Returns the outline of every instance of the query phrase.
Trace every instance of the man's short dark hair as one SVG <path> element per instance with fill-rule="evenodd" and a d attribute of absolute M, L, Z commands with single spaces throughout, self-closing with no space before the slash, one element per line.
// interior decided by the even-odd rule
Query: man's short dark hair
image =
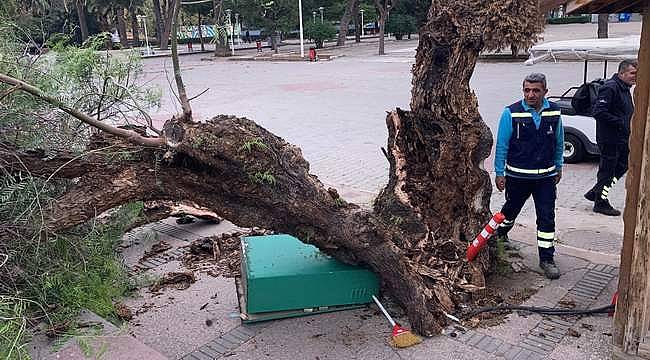
<path fill-rule="evenodd" d="M 618 73 L 622 73 L 628 70 L 629 66 L 630 67 L 638 68 L 638 62 L 635 60 L 624 60 L 622 61 L 621 61 L 618 67 Z"/>
<path fill-rule="evenodd" d="M 535 83 L 541 83 L 545 89 L 547 88 L 547 84 L 546 77 L 544 74 L 540 73 L 532 73 L 525 77 L 525 78 L 522 84 L 522 85 L 526 83 L 524 82 Z"/>

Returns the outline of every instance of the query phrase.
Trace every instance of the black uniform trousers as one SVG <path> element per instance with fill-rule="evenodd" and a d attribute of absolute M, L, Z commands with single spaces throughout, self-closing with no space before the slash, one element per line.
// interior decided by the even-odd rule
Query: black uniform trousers
<path fill-rule="evenodd" d="M 627 172 L 628 168 L 629 144 L 625 142 L 618 143 L 605 143 L 599 144 L 600 156 L 600 161 L 597 176 L 597 183 L 592 189 L 596 195 L 596 201 L 606 201 L 613 185 Z"/>
<path fill-rule="evenodd" d="M 556 188 L 555 177 L 553 176 L 535 179 L 519 178 L 506 176 L 506 180 L 505 191 L 506 201 L 501 211 L 505 215 L 505 220 L 497 230 L 497 235 L 506 235 L 514 225 L 514 222 L 528 198 L 532 195 L 534 202 L 536 211 L 537 233 L 537 239 L 540 262 L 552 261 L 555 249 L 553 244 L 555 229 L 555 210 Z"/>

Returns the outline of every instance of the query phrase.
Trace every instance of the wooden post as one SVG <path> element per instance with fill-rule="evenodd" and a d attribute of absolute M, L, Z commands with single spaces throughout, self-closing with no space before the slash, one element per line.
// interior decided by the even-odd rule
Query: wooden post
<path fill-rule="evenodd" d="M 632 121 L 630 141 L 630 166 L 626 181 L 627 197 L 624 215 L 624 235 L 618 289 L 619 295 L 614 322 L 615 327 L 613 339 L 615 359 L 640 359 L 644 355 L 646 344 L 639 346 L 647 335 L 650 321 L 650 288 L 649 284 L 650 258 L 650 181 L 650 116 L 648 105 L 650 94 L 650 22 L 648 8 L 644 13 L 639 58 L 639 63 L 635 96 L 635 111 Z"/>

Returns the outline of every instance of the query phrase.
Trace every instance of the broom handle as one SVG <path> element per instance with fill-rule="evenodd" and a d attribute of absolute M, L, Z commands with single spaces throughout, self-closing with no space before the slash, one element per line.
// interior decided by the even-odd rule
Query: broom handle
<path fill-rule="evenodd" d="M 390 322 L 391 326 L 395 326 L 396 324 L 396 323 L 388 313 L 386 310 L 375 296 L 373 295 L 372 297 L 374 301 L 378 306 L 382 312 L 388 320 Z"/>

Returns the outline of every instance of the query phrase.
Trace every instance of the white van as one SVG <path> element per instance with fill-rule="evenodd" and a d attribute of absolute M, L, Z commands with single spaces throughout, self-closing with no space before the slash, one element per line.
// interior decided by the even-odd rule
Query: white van
<path fill-rule="evenodd" d="M 584 73 L 583 82 L 587 84 L 587 69 L 589 61 L 595 61 L 604 62 L 603 78 L 607 78 L 607 68 L 608 62 L 619 62 L 625 59 L 637 59 L 640 43 L 640 36 L 629 36 L 621 38 L 568 40 L 544 43 L 531 47 L 526 65 L 531 65 L 545 61 L 557 62 L 562 60 L 569 61 L 584 61 Z M 559 96 L 549 96 L 548 99 L 555 102 L 560 106 L 565 133 L 564 160 L 568 163 L 576 163 L 582 161 L 588 156 L 598 155 L 599 151 L 596 142 L 596 126 L 595 119 L 590 116 L 579 115 L 571 104 L 575 92 L 580 86 L 576 86 L 569 89 Z"/>

